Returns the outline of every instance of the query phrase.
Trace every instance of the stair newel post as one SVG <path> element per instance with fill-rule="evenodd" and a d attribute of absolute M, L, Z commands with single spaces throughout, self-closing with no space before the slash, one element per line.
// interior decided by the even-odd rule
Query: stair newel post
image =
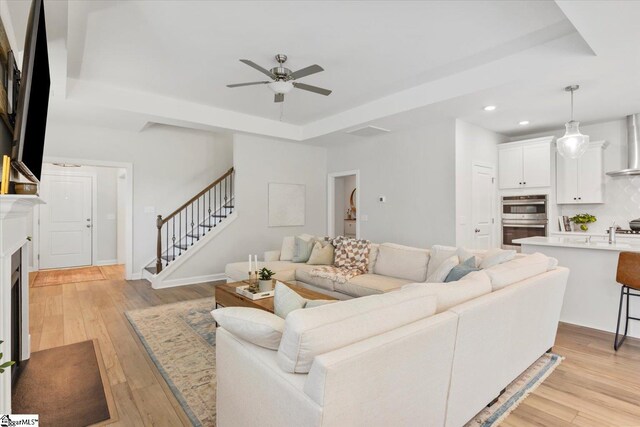
<path fill-rule="evenodd" d="M 157 219 L 157 247 L 156 270 L 156 274 L 162 272 L 162 237 L 161 232 L 163 223 L 162 216 L 158 214 Z"/>

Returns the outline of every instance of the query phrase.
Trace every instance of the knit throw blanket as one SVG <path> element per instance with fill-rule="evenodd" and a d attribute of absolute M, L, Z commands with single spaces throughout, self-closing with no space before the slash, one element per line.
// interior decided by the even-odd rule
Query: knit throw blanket
<path fill-rule="evenodd" d="M 311 276 L 326 278 L 339 283 L 345 283 L 352 278 L 358 275 L 366 273 L 368 269 L 370 246 L 370 241 L 348 238 L 340 236 L 330 242 L 335 248 L 335 258 L 333 266 L 325 266 L 314 268 L 310 273 Z"/>

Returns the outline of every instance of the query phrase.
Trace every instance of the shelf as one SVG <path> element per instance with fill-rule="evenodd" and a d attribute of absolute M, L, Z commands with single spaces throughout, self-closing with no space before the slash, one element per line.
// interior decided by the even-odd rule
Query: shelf
<path fill-rule="evenodd" d="M 0 220 L 7 218 L 19 217 L 28 215 L 34 206 L 45 203 L 38 195 L 25 195 L 7 194 L 5 195 L 0 195 Z"/>

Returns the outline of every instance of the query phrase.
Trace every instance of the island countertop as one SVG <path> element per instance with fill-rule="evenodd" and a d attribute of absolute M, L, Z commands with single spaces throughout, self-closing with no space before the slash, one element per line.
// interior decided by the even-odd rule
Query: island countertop
<path fill-rule="evenodd" d="M 531 237 L 512 240 L 513 242 L 523 245 L 542 246 L 559 247 L 598 250 L 615 251 L 625 251 L 640 252 L 640 242 L 635 239 L 626 238 L 617 236 L 616 243 L 609 245 L 607 237 L 601 237 L 591 236 L 591 239 L 587 236 L 583 237 L 577 236 L 551 236 L 547 237 Z"/>

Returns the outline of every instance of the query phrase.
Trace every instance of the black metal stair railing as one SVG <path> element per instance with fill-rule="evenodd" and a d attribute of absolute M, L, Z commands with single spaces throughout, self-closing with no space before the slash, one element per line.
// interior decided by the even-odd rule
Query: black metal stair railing
<path fill-rule="evenodd" d="M 156 225 L 157 229 L 157 241 L 155 270 L 156 274 L 186 251 L 233 212 L 234 206 L 234 168 L 232 168 L 169 215 L 164 218 L 158 214 Z"/>

